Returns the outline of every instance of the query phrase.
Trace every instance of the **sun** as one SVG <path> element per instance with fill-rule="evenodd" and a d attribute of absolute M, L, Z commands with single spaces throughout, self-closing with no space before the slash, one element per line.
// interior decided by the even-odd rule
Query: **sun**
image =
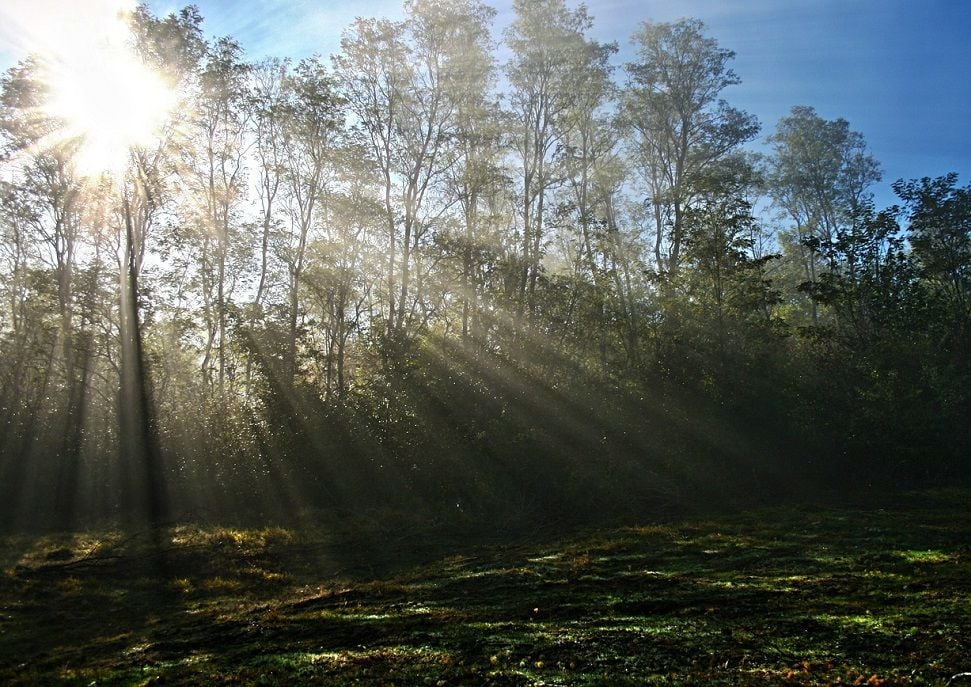
<path fill-rule="evenodd" d="M 121 172 L 127 163 L 131 148 L 152 145 L 158 138 L 158 133 L 168 116 L 174 101 L 172 92 L 154 72 L 129 55 L 92 53 L 85 61 L 63 65 L 48 78 L 49 98 L 46 107 L 48 113 L 64 123 L 62 134 L 65 138 L 79 139 L 79 146 L 75 159 L 78 171 L 86 175 Z"/>
<path fill-rule="evenodd" d="M 127 167 L 132 149 L 155 144 L 176 103 L 175 92 L 158 73 L 143 62 L 132 46 L 129 13 L 122 5 L 96 15 L 97 22 L 85 16 L 84 26 L 71 34 L 60 30 L 58 41 L 44 41 L 44 48 L 40 56 L 47 96 L 43 106 L 44 112 L 62 124 L 56 138 L 78 142 L 73 160 L 77 172 L 84 176 L 121 175 Z M 76 3 L 80 10 L 86 3 Z"/>

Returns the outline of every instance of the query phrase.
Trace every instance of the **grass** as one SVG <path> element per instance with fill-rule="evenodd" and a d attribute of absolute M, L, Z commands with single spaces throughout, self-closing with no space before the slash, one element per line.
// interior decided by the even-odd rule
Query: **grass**
<path fill-rule="evenodd" d="M 971 669 L 971 494 L 952 491 L 912 496 L 893 507 L 764 510 L 711 520 L 656 524 L 575 535 L 560 541 L 520 541 L 513 545 L 475 547 L 439 540 L 437 557 L 427 540 L 404 539 L 395 533 L 361 539 L 315 530 L 172 527 L 153 542 L 147 535 L 101 532 L 38 538 L 13 537 L 0 541 L 0 684 L 19 685 L 511 685 L 945 685 L 951 675 Z"/>

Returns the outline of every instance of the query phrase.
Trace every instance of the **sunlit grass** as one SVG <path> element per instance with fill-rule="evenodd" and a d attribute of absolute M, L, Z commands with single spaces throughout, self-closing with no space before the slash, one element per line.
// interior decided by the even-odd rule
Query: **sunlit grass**
<path fill-rule="evenodd" d="M 942 551 L 932 550 L 909 550 L 896 552 L 910 563 L 943 563 L 950 560 L 950 556 Z"/>

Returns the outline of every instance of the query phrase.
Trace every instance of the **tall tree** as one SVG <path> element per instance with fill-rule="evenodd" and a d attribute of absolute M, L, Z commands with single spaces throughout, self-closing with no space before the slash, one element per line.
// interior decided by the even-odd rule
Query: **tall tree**
<path fill-rule="evenodd" d="M 83 322 L 78 313 L 77 275 L 81 269 L 84 242 L 85 182 L 76 170 L 75 157 L 84 140 L 65 136 L 64 123 L 47 114 L 43 67 L 38 62 L 27 61 L 11 69 L 3 79 L 0 106 L 0 131 L 3 147 L 2 151 L 11 179 L 5 186 L 4 215 L 12 231 L 14 267 L 24 269 L 28 249 L 40 267 L 34 278 L 46 275 L 53 281 L 54 304 L 57 317 L 57 347 L 48 358 L 45 384 L 52 383 L 44 395 L 46 410 L 59 428 L 55 434 L 61 441 L 56 440 L 46 449 L 60 456 L 58 492 L 64 518 L 72 515 L 87 391 L 88 362 L 86 358 L 85 334 L 79 330 Z M 18 331 L 15 336 L 17 357 L 30 355 L 25 331 Z M 19 329 L 26 323 L 18 317 L 23 310 L 17 306 L 12 312 L 14 325 Z M 27 284 L 23 281 L 10 293 L 15 297 L 26 295 Z M 22 281 L 29 273 L 15 272 L 10 276 Z M 29 359 L 21 358 L 13 364 L 29 365 Z"/>
<path fill-rule="evenodd" d="M 754 167 L 746 157 L 738 156 L 722 163 L 697 182 L 699 196 L 694 206 L 685 212 L 685 266 L 680 279 L 688 305 L 693 309 L 694 324 L 699 327 L 698 339 L 713 339 L 716 366 L 723 376 L 729 366 L 731 343 L 737 343 L 736 352 L 766 331 L 771 321 L 773 307 L 780 296 L 766 273 L 766 264 L 778 258 L 775 254 L 759 255 L 754 244 L 759 232 L 751 201 L 746 197 L 756 184 Z"/>
<path fill-rule="evenodd" d="M 387 239 L 385 279 L 385 300 L 387 306 L 383 314 L 388 335 L 395 331 L 398 309 L 396 280 L 399 239 L 399 208 L 397 194 L 400 160 L 398 127 L 412 74 L 408 49 L 404 42 L 405 25 L 385 20 L 358 19 L 342 36 L 340 54 L 334 58 L 335 71 L 341 87 L 341 92 L 356 120 L 357 133 L 363 147 L 373 159 L 381 181 Z"/>
<path fill-rule="evenodd" d="M 292 384 L 296 369 L 300 290 L 306 263 L 306 253 L 312 230 L 320 225 L 328 187 L 334 174 L 334 151 L 342 114 L 328 74 L 316 58 L 300 61 L 293 73 L 284 80 L 283 125 L 281 133 L 283 173 L 288 220 L 286 228 L 281 234 L 280 255 L 287 269 L 288 283 L 288 319 L 286 352 L 284 360 L 284 373 L 288 382 Z"/>
<path fill-rule="evenodd" d="M 105 216 L 102 220 L 113 224 L 117 235 L 120 358 L 119 413 L 119 433 L 121 460 L 125 470 L 143 490 L 128 497 L 129 510 L 143 509 L 151 524 L 160 524 L 169 512 L 169 501 L 163 468 L 159 421 L 145 341 L 143 303 L 147 300 L 143 277 L 154 236 L 165 212 L 171 206 L 176 179 L 177 136 L 171 122 L 165 122 L 154 145 L 133 146 L 128 152 L 126 171 L 116 179 L 109 179 L 104 188 L 107 206 L 114 209 L 113 218 Z M 161 76 L 175 92 L 185 95 L 185 88 L 195 73 L 205 47 L 201 34 L 201 17 L 193 7 L 157 20 L 141 5 L 133 15 L 130 23 L 137 55 Z"/>
<path fill-rule="evenodd" d="M 372 166 L 365 152 L 355 147 L 344 146 L 334 151 L 334 162 L 341 170 L 341 187 L 328 193 L 325 222 L 321 232 L 308 247 L 308 263 L 305 278 L 306 286 L 305 307 L 318 324 L 320 343 L 313 348 L 320 352 L 318 366 L 309 376 L 316 378 L 325 400 L 344 399 L 352 378 L 349 361 L 354 342 L 352 337 L 368 330 L 374 284 L 380 281 L 383 268 L 381 254 L 383 242 L 376 240 L 382 226 L 382 205 L 376 190 Z"/>
<path fill-rule="evenodd" d="M 704 23 L 693 19 L 684 19 L 674 23 L 643 23 L 632 39 L 637 51 L 638 61 L 627 65 L 629 84 L 622 97 L 623 120 L 631 133 L 633 158 L 647 193 L 653 216 L 654 256 L 657 271 L 674 277 L 679 270 L 685 233 L 684 214 L 698 193 L 693 183 L 707 168 L 753 138 L 760 129 L 755 117 L 728 105 L 721 97 L 722 90 L 741 81 L 728 65 L 735 53 L 720 47 L 715 39 L 706 36 Z"/>
<path fill-rule="evenodd" d="M 363 139 L 383 178 L 389 240 L 387 271 L 388 304 L 387 333 L 397 335 L 412 329 L 420 310 L 427 308 L 422 286 L 424 275 L 420 249 L 429 239 L 432 224 L 448 202 L 437 193 L 445 182 L 445 175 L 458 161 L 454 130 L 459 88 L 452 88 L 469 62 L 470 48 L 480 39 L 490 12 L 477 3 L 451 3 L 423 0 L 406 3 L 407 21 L 397 24 L 385 21 L 359 20 L 342 39 L 342 55 L 334 60 L 351 111 L 357 116 Z"/>
<path fill-rule="evenodd" d="M 239 245 L 240 207 L 246 193 L 245 156 L 247 151 L 245 98 L 249 67 L 241 60 L 241 47 L 234 41 L 224 37 L 208 48 L 203 59 L 194 111 L 195 137 L 187 153 L 188 172 L 185 176 L 197 205 L 193 211 L 196 221 L 199 256 L 199 277 L 204 319 L 207 331 L 201 368 L 204 378 L 223 396 L 226 390 L 229 304 L 239 276 L 231 269 L 231 261 Z"/>
<path fill-rule="evenodd" d="M 532 311 L 546 233 L 548 192 L 560 179 L 552 161 L 557 148 L 572 125 L 570 114 L 578 99 L 579 85 L 590 76 L 589 69 L 601 49 L 584 37 L 593 24 L 584 6 L 570 11 L 562 0 L 514 0 L 515 19 L 505 34 L 505 41 L 513 55 L 504 70 L 512 88 L 509 98 L 510 142 L 517 155 L 521 187 L 517 191 L 522 233 L 520 253 L 521 265 L 518 293 L 518 313 Z"/>
<path fill-rule="evenodd" d="M 456 245 L 460 255 L 459 296 L 461 303 L 461 330 L 463 339 L 467 341 L 479 327 L 479 298 L 481 287 L 477 255 L 487 235 L 490 222 L 488 201 L 502 185 L 500 134 L 495 88 L 496 70 L 489 27 L 495 16 L 495 10 L 473 0 L 461 3 L 430 1 L 413 3 L 411 10 L 414 20 L 422 25 L 422 32 L 442 44 L 445 61 L 442 67 L 441 86 L 448 101 L 452 119 L 449 126 L 454 142 L 450 153 L 456 162 L 448 168 L 444 191 L 446 203 L 458 203 L 461 235 Z"/>
<path fill-rule="evenodd" d="M 768 185 L 775 202 L 793 222 L 790 245 L 802 267 L 806 288 L 810 289 L 818 281 L 819 270 L 834 267 L 825 263 L 826 252 L 835 239 L 838 231 L 851 225 L 869 198 L 867 189 L 881 177 L 879 165 L 868 152 L 862 134 L 850 130 L 848 122 L 842 118 L 830 121 L 820 118 L 812 107 L 800 106 L 793 108 L 791 114 L 781 119 L 774 134 L 768 139 L 773 146 L 773 154 L 769 163 Z M 812 323 L 816 323 L 819 317 L 816 300 L 810 298 Z"/>
<path fill-rule="evenodd" d="M 894 191 L 905 202 L 908 213 L 908 238 L 925 280 L 950 310 L 957 328 L 955 334 L 966 343 L 971 325 L 971 185 L 961 188 L 957 186 L 957 175 L 952 173 L 935 179 L 926 178 L 906 182 L 899 180 L 893 184 Z"/>
<path fill-rule="evenodd" d="M 119 281 L 120 384 L 119 405 L 121 459 L 128 472 L 136 474 L 135 484 L 145 486 L 144 499 L 135 497 L 128 505 L 144 506 L 149 521 L 154 524 L 162 523 L 167 513 L 168 501 L 161 461 L 161 448 L 149 368 L 145 348 L 141 304 L 144 295 L 140 285 L 151 233 L 166 199 L 164 185 L 164 145 L 159 145 L 154 151 L 138 150 L 132 152 L 131 169 L 117 191 L 120 196 L 118 212 L 120 222 Z"/>
<path fill-rule="evenodd" d="M 271 58 L 254 66 L 252 73 L 252 88 L 248 105 L 251 112 L 250 119 L 254 141 L 254 151 L 256 160 L 257 190 L 260 206 L 260 261 L 259 276 L 254 302 L 256 312 L 254 316 L 259 314 L 270 285 L 271 235 L 278 229 L 279 217 L 278 199 L 283 181 L 284 172 L 283 128 L 286 120 L 285 93 L 284 85 L 290 67 L 287 61 Z"/>
<path fill-rule="evenodd" d="M 602 45 L 591 41 L 586 46 L 586 58 L 574 67 L 574 87 L 575 99 L 567 113 L 562 143 L 557 159 L 562 166 L 566 184 L 570 223 L 577 229 L 579 254 L 577 262 L 592 284 L 597 320 L 601 365 L 606 370 L 608 329 L 607 322 L 610 287 L 608 263 L 612 247 L 605 233 L 609 211 L 608 201 L 616 157 L 617 135 L 612 123 L 602 111 L 612 96 L 609 57 L 616 52 L 616 45 Z"/>

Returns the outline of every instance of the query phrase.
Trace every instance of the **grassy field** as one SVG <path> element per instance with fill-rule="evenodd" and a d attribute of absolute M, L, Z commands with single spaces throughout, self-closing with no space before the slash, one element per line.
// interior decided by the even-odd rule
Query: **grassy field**
<path fill-rule="evenodd" d="M 360 540 L 315 529 L 238 529 L 182 525 L 157 535 L 96 532 L 45 538 L 7 537 L 0 544 L 0 685 L 495 685 L 899 685 L 945 685 L 951 676 L 971 669 L 971 493 L 954 492 L 912 495 L 886 507 L 764 510 L 710 520 L 653 524 L 553 538 L 547 535 L 491 547 L 389 531 Z"/>

